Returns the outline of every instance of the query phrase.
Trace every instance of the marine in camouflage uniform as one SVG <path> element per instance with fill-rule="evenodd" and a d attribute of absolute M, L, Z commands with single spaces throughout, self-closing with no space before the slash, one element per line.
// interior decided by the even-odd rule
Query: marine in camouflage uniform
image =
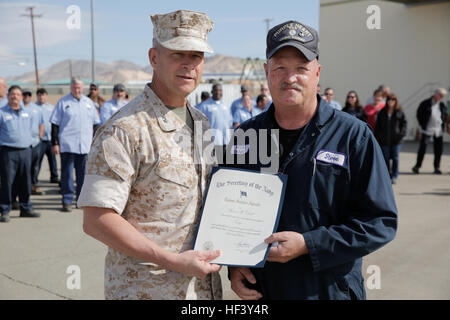
<path fill-rule="evenodd" d="M 161 252 L 179 256 L 192 249 L 206 186 L 214 163 L 204 155 L 212 141 L 204 141 L 205 132 L 209 127 L 208 119 L 199 111 L 187 105 L 192 122 L 184 121 L 178 112 L 183 108 L 170 108 L 152 87 L 154 83 L 146 85 L 144 92 L 116 113 L 96 134 L 88 159 L 86 179 L 77 205 L 85 208 L 85 231 L 109 246 L 105 262 L 105 299 L 222 299 L 221 281 L 218 273 L 219 267 L 208 263 L 209 258 L 202 262 L 208 268 L 203 277 L 195 277 L 182 265 L 172 268 L 157 263 L 157 253 L 153 262 L 123 253 L 123 244 L 109 238 L 111 234 L 106 232 L 102 235 L 102 229 L 88 232 L 93 217 L 99 212 L 97 221 L 101 220 L 101 208 L 114 210 L 143 236 L 151 241 L 153 246 Z M 205 14 L 182 10 L 164 15 L 152 16 L 155 40 L 166 49 L 206 52 L 212 51 L 206 43 L 206 34 L 212 27 L 212 23 Z M 114 236 L 127 238 L 128 226 L 124 226 Z M 158 77 L 159 69 L 155 69 L 154 82 Z M 106 223 L 101 228 L 108 228 Z"/>

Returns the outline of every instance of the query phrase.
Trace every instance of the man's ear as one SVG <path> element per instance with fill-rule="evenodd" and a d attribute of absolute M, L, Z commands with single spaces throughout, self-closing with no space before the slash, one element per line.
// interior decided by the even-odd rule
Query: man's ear
<path fill-rule="evenodd" d="M 316 70 L 317 82 L 319 83 L 320 78 L 321 66 L 318 62 L 317 64 L 317 68 Z"/>
<path fill-rule="evenodd" d="M 264 68 L 267 81 L 269 79 L 268 76 L 268 67 L 267 63 L 264 63 Z"/>
<path fill-rule="evenodd" d="M 156 49 L 154 48 L 150 48 L 148 53 L 149 61 L 154 70 L 157 63 L 157 55 L 158 53 Z"/>
<path fill-rule="evenodd" d="M 320 76 L 321 68 L 321 64 L 317 63 L 317 72 L 316 70 L 317 74 L 317 78 L 318 77 Z"/>

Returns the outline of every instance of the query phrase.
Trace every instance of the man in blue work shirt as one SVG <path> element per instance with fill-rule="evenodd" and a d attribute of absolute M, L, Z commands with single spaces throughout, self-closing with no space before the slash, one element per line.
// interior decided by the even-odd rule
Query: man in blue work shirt
<path fill-rule="evenodd" d="M 378 249 L 393 239 L 397 229 L 397 211 L 390 179 L 381 150 L 369 128 L 352 116 L 334 109 L 317 94 L 320 71 L 317 30 L 296 21 L 289 21 L 273 27 L 268 33 L 265 70 L 273 102 L 268 110 L 242 124 L 235 132 L 227 149 L 227 164 L 245 169 L 284 173 L 288 176 L 284 200 L 277 231 L 264 240 L 271 245 L 264 268 L 249 268 L 239 267 L 229 268 L 232 289 L 243 299 L 365 299 L 364 281 L 362 275 L 362 257 Z M 245 147 L 235 137 L 251 131 L 256 133 L 257 141 Z M 244 165 L 238 165 L 236 160 L 243 157 Z M 272 164 L 264 161 L 269 153 Z"/>
<path fill-rule="evenodd" d="M 243 98 L 243 97 L 249 95 L 249 91 L 247 85 L 241 85 L 241 92 L 242 96 L 239 98 L 233 101 L 231 107 L 231 113 L 233 116 L 235 112 L 243 107 L 243 102 L 242 104 Z"/>
<path fill-rule="evenodd" d="M 259 113 L 253 105 L 253 101 L 249 95 L 247 95 L 242 98 L 242 101 L 243 107 L 236 110 L 233 116 L 233 127 L 236 128 L 242 123 L 251 118 L 255 116 Z"/>
<path fill-rule="evenodd" d="M 37 100 L 36 104 L 41 110 L 43 116 L 44 126 L 44 133 L 41 139 L 41 151 L 38 164 L 38 168 L 37 175 L 39 175 L 40 170 L 42 162 L 45 154 L 48 161 L 50 172 L 50 183 L 59 183 L 57 168 L 57 164 L 55 155 L 52 151 L 51 138 L 51 128 L 50 117 L 55 107 L 51 104 L 47 102 L 48 98 L 48 94 L 45 88 L 41 88 L 36 91 L 37 96 Z"/>
<path fill-rule="evenodd" d="M 214 139 L 214 144 L 217 146 L 222 146 L 228 143 L 232 133 L 232 128 L 233 122 L 232 115 L 230 109 L 224 102 L 222 99 L 223 93 L 222 85 L 215 83 L 212 88 L 212 97 L 211 97 L 202 103 L 196 106 L 209 120 L 211 128 L 213 133 Z"/>
<path fill-rule="evenodd" d="M 337 110 L 341 111 L 342 109 L 342 107 L 338 101 L 333 100 L 334 94 L 334 90 L 331 88 L 326 88 L 324 95 L 325 99 L 329 104 L 332 107 Z"/>
<path fill-rule="evenodd" d="M 0 78 L 0 108 L 5 106 L 8 102 L 7 96 L 6 91 L 7 93 L 7 84 L 5 79 L 1 77 Z"/>
<path fill-rule="evenodd" d="M 267 85 L 267 84 L 262 83 L 260 87 L 260 94 L 253 99 L 254 105 L 258 104 L 257 103 L 257 100 L 259 96 L 259 95 L 263 95 L 267 97 L 266 105 L 264 106 L 263 111 L 266 111 L 269 107 L 272 102 L 272 100 L 269 89 Z"/>
<path fill-rule="evenodd" d="M 24 109 L 22 105 L 22 89 L 18 86 L 12 85 L 8 91 L 8 104 L 0 109 L 0 178 L 1 182 L 0 191 L 0 222 L 8 222 L 11 209 L 12 201 L 13 183 L 19 196 L 20 217 L 38 217 L 41 215 L 32 211 L 32 206 L 30 201 L 31 187 L 31 147 L 33 140 L 31 130 L 31 115 L 29 111 Z"/>
<path fill-rule="evenodd" d="M 31 163 L 32 195 L 42 195 L 43 193 L 37 186 L 38 181 L 39 165 L 39 160 L 41 153 L 41 139 L 44 134 L 44 122 L 42 112 L 42 110 L 32 102 L 32 92 L 28 89 L 23 89 L 23 104 L 24 110 L 28 111 L 31 116 L 31 127 L 30 127 L 32 135 Z M 15 198 L 13 195 L 13 199 Z"/>
<path fill-rule="evenodd" d="M 126 93 L 126 87 L 122 84 L 116 84 L 113 89 L 113 98 L 108 101 L 103 103 L 102 107 L 100 109 L 100 117 L 101 125 L 105 123 L 114 113 L 128 103 L 125 99 Z"/>
<path fill-rule="evenodd" d="M 99 125 L 100 121 L 97 111 L 94 104 L 91 99 L 82 94 L 83 90 L 83 81 L 79 78 L 72 78 L 71 83 L 71 93 L 65 96 L 59 100 L 51 116 L 50 121 L 52 124 L 52 137 L 53 153 L 60 154 L 61 160 L 61 175 L 62 211 L 70 213 L 73 200 L 74 191 L 73 170 L 75 167 L 76 177 L 76 196 L 78 200 L 84 180 L 86 159 L 89 151 L 95 129 L 97 129 L 93 127 Z"/>
<path fill-rule="evenodd" d="M 255 111 L 256 115 L 257 115 L 263 112 L 267 111 L 272 102 L 265 94 L 261 94 L 257 96 L 256 100 Z"/>

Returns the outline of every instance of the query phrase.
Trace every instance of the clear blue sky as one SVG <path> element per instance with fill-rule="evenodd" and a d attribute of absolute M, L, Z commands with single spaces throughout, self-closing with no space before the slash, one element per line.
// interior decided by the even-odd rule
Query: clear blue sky
<path fill-rule="evenodd" d="M 153 27 L 149 15 L 165 13 L 181 9 L 186 9 L 204 12 L 214 21 L 215 26 L 208 36 L 208 41 L 216 53 L 239 57 L 265 57 L 265 47 L 266 25 L 263 19 L 271 17 L 270 27 L 287 20 L 297 20 L 318 29 L 319 21 L 319 0 L 250 1 L 236 0 L 217 1 L 193 0 L 136 0 L 120 1 L 94 0 L 95 48 L 96 61 L 107 62 L 125 59 L 142 66 L 148 65 L 147 52 L 151 45 Z M 35 14 L 44 14 L 41 18 L 35 19 L 35 24 L 37 43 L 38 65 L 41 70 L 57 62 L 67 59 L 91 59 L 90 32 L 90 0 L 74 0 L 10 1 L 6 0 L 0 3 L 0 70 L 0 76 L 18 75 L 34 70 L 30 18 L 19 16 L 26 13 L 25 8 L 31 5 L 35 7 Z M 79 30 L 70 30 L 65 26 L 69 15 L 66 11 L 70 5 L 77 5 L 81 10 L 81 24 Z"/>

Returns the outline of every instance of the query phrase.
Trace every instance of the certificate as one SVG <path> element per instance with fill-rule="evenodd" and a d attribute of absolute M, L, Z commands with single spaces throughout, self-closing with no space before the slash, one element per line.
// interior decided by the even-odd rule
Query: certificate
<path fill-rule="evenodd" d="M 273 175 L 254 171 L 218 167 L 214 168 L 204 204 L 193 250 L 222 250 L 222 255 L 211 261 L 211 263 L 234 266 L 263 267 L 270 248 L 263 240 L 276 231 L 283 200 L 287 176 L 282 174 Z"/>

